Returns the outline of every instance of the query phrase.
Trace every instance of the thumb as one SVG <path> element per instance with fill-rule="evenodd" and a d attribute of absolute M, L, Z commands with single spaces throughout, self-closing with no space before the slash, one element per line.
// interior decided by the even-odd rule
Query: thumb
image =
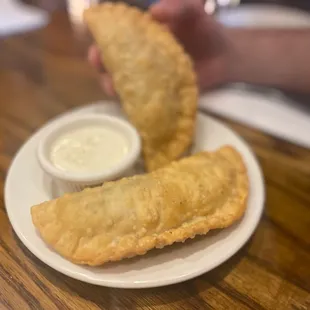
<path fill-rule="evenodd" d="M 155 19 L 161 22 L 166 23 L 177 19 L 182 15 L 184 14 L 184 0 L 159 0 L 157 3 L 153 4 L 150 8 L 150 12 L 154 19 Z"/>
<path fill-rule="evenodd" d="M 180 20 L 195 18 L 199 14 L 204 13 L 203 0 L 160 0 L 154 4 L 150 8 L 150 12 L 154 19 L 164 23 L 177 22 L 182 21 Z"/>

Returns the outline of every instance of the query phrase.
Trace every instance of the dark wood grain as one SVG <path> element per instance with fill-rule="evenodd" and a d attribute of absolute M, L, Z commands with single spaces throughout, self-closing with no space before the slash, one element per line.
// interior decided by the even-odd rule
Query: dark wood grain
<path fill-rule="evenodd" d="M 59 12 L 54 14 L 50 25 L 44 30 L 21 36 L 10 38 L 0 42 L 0 207 L 0 309 L 177 309 L 280 309 L 306 310 L 310 308 L 310 151 L 271 137 L 260 132 L 224 119 L 222 120 L 234 129 L 251 145 L 261 164 L 266 181 L 267 197 L 264 215 L 253 237 L 241 251 L 221 266 L 198 278 L 184 283 L 163 288 L 139 290 L 123 290 L 106 288 L 89 285 L 69 278 L 53 270 L 42 263 L 27 250 L 14 234 L 8 220 L 3 203 L 3 186 L 6 172 L 15 153 L 26 139 L 36 130 L 48 120 L 74 107 L 105 97 L 97 83 L 96 73 L 90 67 L 85 59 L 86 48 L 88 39 L 83 30 L 74 28 L 69 22 L 64 13 Z"/>

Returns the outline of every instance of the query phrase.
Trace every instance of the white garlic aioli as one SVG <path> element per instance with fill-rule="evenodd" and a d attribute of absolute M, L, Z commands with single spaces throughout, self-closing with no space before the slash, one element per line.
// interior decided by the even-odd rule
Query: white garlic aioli
<path fill-rule="evenodd" d="M 50 159 L 55 167 L 63 171 L 79 173 L 95 172 L 99 172 L 111 167 L 119 162 L 129 151 L 129 147 L 127 139 L 118 131 L 106 126 L 95 125 L 90 125 L 69 131 L 59 136 L 51 146 L 51 150 Z"/>

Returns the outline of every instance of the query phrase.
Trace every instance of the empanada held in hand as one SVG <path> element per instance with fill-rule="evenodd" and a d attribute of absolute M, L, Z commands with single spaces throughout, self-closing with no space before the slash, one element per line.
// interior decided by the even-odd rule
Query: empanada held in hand
<path fill-rule="evenodd" d="M 242 216 L 246 208 L 248 193 L 248 179 L 246 169 L 239 153 L 231 147 L 224 147 L 215 152 L 203 152 L 170 164 L 149 174 L 130 177 L 113 182 L 109 182 L 100 187 L 85 190 L 79 193 L 67 194 L 61 198 L 40 204 L 31 208 L 32 221 L 46 243 L 52 247 L 63 256 L 77 264 L 100 265 L 110 261 L 115 261 L 138 255 L 142 255 L 154 248 L 161 248 L 176 242 L 182 242 L 197 235 L 206 234 L 210 229 L 224 228 L 231 225 Z"/>
<path fill-rule="evenodd" d="M 192 142 L 195 125 L 198 89 L 192 63 L 190 59 L 168 29 L 150 18 L 149 14 L 121 3 L 104 3 L 86 10 L 83 16 L 100 50 L 103 62 L 107 70 L 112 76 L 115 88 L 118 93 L 127 116 L 140 133 L 143 143 L 143 152 L 146 169 L 149 171 L 157 169 L 178 158 L 187 151 Z"/>

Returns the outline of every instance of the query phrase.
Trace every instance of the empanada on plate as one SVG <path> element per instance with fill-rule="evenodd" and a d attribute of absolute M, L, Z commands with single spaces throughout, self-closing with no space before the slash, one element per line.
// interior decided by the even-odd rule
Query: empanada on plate
<path fill-rule="evenodd" d="M 119 260 L 137 255 L 141 255 L 154 248 L 161 248 L 176 242 L 183 242 L 200 234 L 206 234 L 210 229 L 224 228 L 231 225 L 243 215 L 247 204 L 248 190 L 248 179 L 246 169 L 239 153 L 231 147 L 224 147 L 215 152 L 203 152 L 170 164 L 149 174 L 135 176 L 107 183 L 100 187 L 85 190 L 78 193 L 67 194 L 60 198 L 35 206 L 31 208 L 32 221 L 44 240 L 60 254 L 76 264 L 100 265 L 106 262 Z"/>
<path fill-rule="evenodd" d="M 153 20 L 148 13 L 143 12 L 136 8 L 120 3 L 104 3 L 86 10 L 84 14 L 84 18 L 100 50 L 103 62 L 107 70 L 112 76 L 115 88 L 120 97 L 124 109 L 129 119 L 140 133 L 143 143 L 143 152 L 146 169 L 149 171 L 157 169 L 178 158 L 187 151 L 192 142 L 194 132 L 198 93 L 198 89 L 192 63 L 189 57 L 166 27 Z"/>

